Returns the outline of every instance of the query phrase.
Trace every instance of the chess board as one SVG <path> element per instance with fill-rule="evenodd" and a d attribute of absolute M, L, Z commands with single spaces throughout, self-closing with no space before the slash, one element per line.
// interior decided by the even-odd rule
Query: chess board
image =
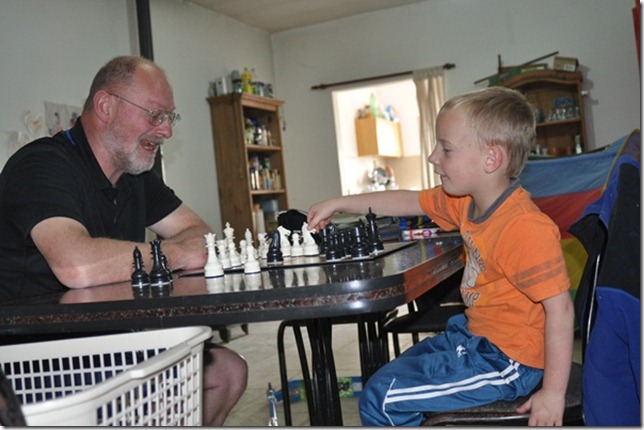
<path fill-rule="evenodd" d="M 410 246 L 416 243 L 416 241 L 406 241 L 404 242 L 383 242 L 384 250 L 377 253 L 373 253 L 368 256 L 360 258 L 345 257 L 345 258 L 333 260 L 327 260 L 324 255 L 308 257 L 303 256 L 295 257 L 284 257 L 283 263 L 279 264 L 268 265 L 265 259 L 260 259 L 260 267 L 262 271 L 264 270 L 280 268 L 292 268 L 331 264 L 344 264 L 359 261 L 368 261 L 377 259 L 389 254 Z M 236 267 L 223 269 L 225 274 L 244 273 L 244 265 Z M 204 276 L 204 270 L 199 271 L 183 272 L 180 276 Z"/>
<path fill-rule="evenodd" d="M 373 253 L 368 256 L 359 258 L 353 258 L 349 256 L 341 259 L 327 260 L 324 255 L 309 257 L 302 256 L 298 257 L 284 257 L 284 263 L 277 265 L 268 265 L 265 260 L 260 260 L 260 266 L 263 270 L 271 268 L 288 268 L 328 264 L 338 264 L 349 263 L 359 261 L 368 261 L 377 259 L 403 248 L 413 245 L 416 241 L 411 241 L 409 242 L 401 242 L 383 243 L 384 250 L 377 253 Z M 232 269 L 226 269 L 225 271 L 243 271 L 243 267 Z"/>

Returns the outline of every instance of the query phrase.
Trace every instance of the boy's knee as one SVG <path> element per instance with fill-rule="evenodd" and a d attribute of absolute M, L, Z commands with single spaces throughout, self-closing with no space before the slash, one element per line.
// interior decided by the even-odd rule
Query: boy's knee
<path fill-rule="evenodd" d="M 378 383 L 378 375 L 376 372 L 368 381 L 363 388 L 359 401 L 359 411 L 362 425 L 367 426 L 379 426 L 390 425 L 383 411 L 383 407 L 385 391 L 382 388 L 382 384 Z"/>

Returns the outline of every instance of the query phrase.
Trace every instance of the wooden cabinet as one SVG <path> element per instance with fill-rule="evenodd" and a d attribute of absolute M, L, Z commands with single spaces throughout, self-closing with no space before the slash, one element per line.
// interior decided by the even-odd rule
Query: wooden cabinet
<path fill-rule="evenodd" d="M 574 154 L 576 146 L 576 141 L 579 141 L 582 151 L 586 151 L 587 147 L 584 102 L 582 92 L 582 75 L 580 71 L 572 72 L 549 70 L 538 70 L 519 74 L 502 81 L 499 85 L 518 90 L 525 94 L 537 111 L 537 142 L 543 154 L 556 156 Z"/>
<path fill-rule="evenodd" d="M 210 105 L 222 224 L 229 223 L 235 230 L 235 236 L 242 237 L 247 228 L 256 235 L 254 210 L 259 206 L 264 210 L 265 232 L 277 227 L 277 211 L 288 209 L 288 204 L 279 109 L 284 101 L 243 93 L 232 93 L 206 99 Z M 258 133 L 247 135 L 247 119 L 269 136 L 262 144 L 255 144 Z"/>
<path fill-rule="evenodd" d="M 387 120 L 383 118 L 367 117 L 355 119 L 356 138 L 359 156 L 369 155 L 373 155 L 389 157 L 403 157 L 400 123 Z"/>

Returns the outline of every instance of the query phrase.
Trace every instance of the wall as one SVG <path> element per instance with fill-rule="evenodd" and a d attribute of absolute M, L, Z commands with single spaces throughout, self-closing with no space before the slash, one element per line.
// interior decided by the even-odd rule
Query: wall
<path fill-rule="evenodd" d="M 562 56 L 578 57 L 585 79 L 584 88 L 590 92 L 586 102 L 589 142 L 591 148 L 603 146 L 640 126 L 640 84 L 631 11 L 633 0 L 492 0 L 478 1 L 456 0 L 430 0 L 421 3 L 356 16 L 273 35 L 276 87 L 286 103 L 288 129 L 284 136 L 290 206 L 306 210 L 313 202 L 341 194 L 331 90 L 310 90 L 315 85 L 387 74 L 451 63 L 457 64 L 455 69 L 446 71 L 447 97 L 486 86 L 473 82 L 496 72 L 498 53 L 502 56 L 503 66 L 516 65 L 556 51 Z M 299 160 L 315 159 L 315 169 Z"/>

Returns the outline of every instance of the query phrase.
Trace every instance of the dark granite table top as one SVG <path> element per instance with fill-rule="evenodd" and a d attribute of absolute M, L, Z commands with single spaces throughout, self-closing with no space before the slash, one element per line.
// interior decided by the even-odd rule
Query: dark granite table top
<path fill-rule="evenodd" d="M 370 259 L 320 263 L 302 259 L 296 264 L 286 264 L 282 267 L 266 268 L 256 275 L 244 275 L 242 271 L 233 271 L 220 278 L 206 279 L 202 273 L 174 273 L 172 289 L 149 291 L 133 291 L 130 281 L 5 302 L 0 305 L 0 334 L 66 333 L 145 328 L 161 328 L 194 325 L 223 325 L 264 321 L 335 317 L 343 315 L 387 311 L 411 301 L 463 267 L 462 241 L 458 235 L 437 238 L 386 245 L 385 252 Z"/>

